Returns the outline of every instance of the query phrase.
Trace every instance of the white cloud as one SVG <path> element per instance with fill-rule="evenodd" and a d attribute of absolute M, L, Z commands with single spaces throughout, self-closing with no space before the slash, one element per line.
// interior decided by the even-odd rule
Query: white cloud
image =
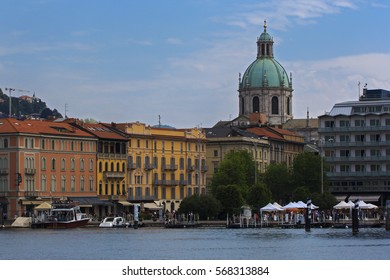
<path fill-rule="evenodd" d="M 179 45 L 183 43 L 181 39 L 177 38 L 176 38 L 170 37 L 172 38 L 167 38 L 166 41 L 168 44 L 177 45 Z"/>
<path fill-rule="evenodd" d="M 390 69 L 387 67 L 390 60 L 390 54 L 371 53 L 369 54 L 341 57 L 327 60 L 304 62 L 289 62 L 285 63 L 286 68 L 291 69 L 293 73 L 294 101 L 294 118 L 306 118 L 306 108 L 309 107 L 311 116 L 316 117 L 331 109 L 335 103 L 354 100 L 358 100 L 358 95 L 359 91 L 358 82 L 361 81 L 360 94 L 364 84 L 367 83 L 369 89 L 377 88 L 390 89 Z"/>

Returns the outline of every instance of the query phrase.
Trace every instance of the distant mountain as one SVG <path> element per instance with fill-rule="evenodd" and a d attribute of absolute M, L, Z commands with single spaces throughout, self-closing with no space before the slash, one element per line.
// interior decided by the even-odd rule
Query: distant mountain
<path fill-rule="evenodd" d="M 22 118 L 33 117 L 46 118 L 62 118 L 62 116 L 56 109 L 52 110 L 46 106 L 45 102 L 38 98 L 34 96 L 22 95 L 24 96 L 15 97 L 11 96 L 11 112 L 13 117 Z M 3 93 L 0 87 L 0 115 L 7 116 L 9 115 L 9 95 Z"/>

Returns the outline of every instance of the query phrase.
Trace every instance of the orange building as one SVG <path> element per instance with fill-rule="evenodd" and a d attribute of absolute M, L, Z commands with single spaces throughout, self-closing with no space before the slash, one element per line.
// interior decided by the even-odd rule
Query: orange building
<path fill-rule="evenodd" d="M 43 202 L 61 198 L 96 197 L 96 161 L 97 139 L 92 135 L 67 123 L 35 120 L 19 120 L 11 118 L 0 119 L 0 201 L 3 212 L 10 218 L 16 216 L 29 215 L 35 206 Z"/>

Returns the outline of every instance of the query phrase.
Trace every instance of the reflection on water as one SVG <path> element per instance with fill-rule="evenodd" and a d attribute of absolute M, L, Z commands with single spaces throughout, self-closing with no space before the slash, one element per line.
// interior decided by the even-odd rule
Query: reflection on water
<path fill-rule="evenodd" d="M 382 228 L 360 228 L 358 235 L 352 235 L 352 229 L 312 229 L 309 233 L 302 229 L 257 228 L 239 229 L 211 228 L 177 229 L 149 228 L 125 229 L 79 228 L 70 230 L 30 229 L 12 229 L 0 230 L 0 259 L 5 260 L 35 259 L 40 260 L 80 259 L 91 260 L 109 259 L 113 260 L 142 259 L 255 259 L 281 260 L 285 259 L 306 260 L 314 259 L 318 260 L 337 259 L 345 260 L 362 259 L 383 259 L 390 260 L 390 232 Z"/>

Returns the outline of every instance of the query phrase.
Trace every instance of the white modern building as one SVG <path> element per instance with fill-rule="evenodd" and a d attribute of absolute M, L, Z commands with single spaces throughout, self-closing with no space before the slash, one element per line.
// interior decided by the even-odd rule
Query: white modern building
<path fill-rule="evenodd" d="M 329 190 L 341 200 L 358 198 L 379 204 L 384 206 L 386 199 L 390 199 L 390 91 L 380 89 L 370 90 L 364 89 L 363 94 L 358 101 L 352 101 L 335 104 L 331 111 L 319 117 L 319 127 L 320 151 L 328 167 Z"/>

